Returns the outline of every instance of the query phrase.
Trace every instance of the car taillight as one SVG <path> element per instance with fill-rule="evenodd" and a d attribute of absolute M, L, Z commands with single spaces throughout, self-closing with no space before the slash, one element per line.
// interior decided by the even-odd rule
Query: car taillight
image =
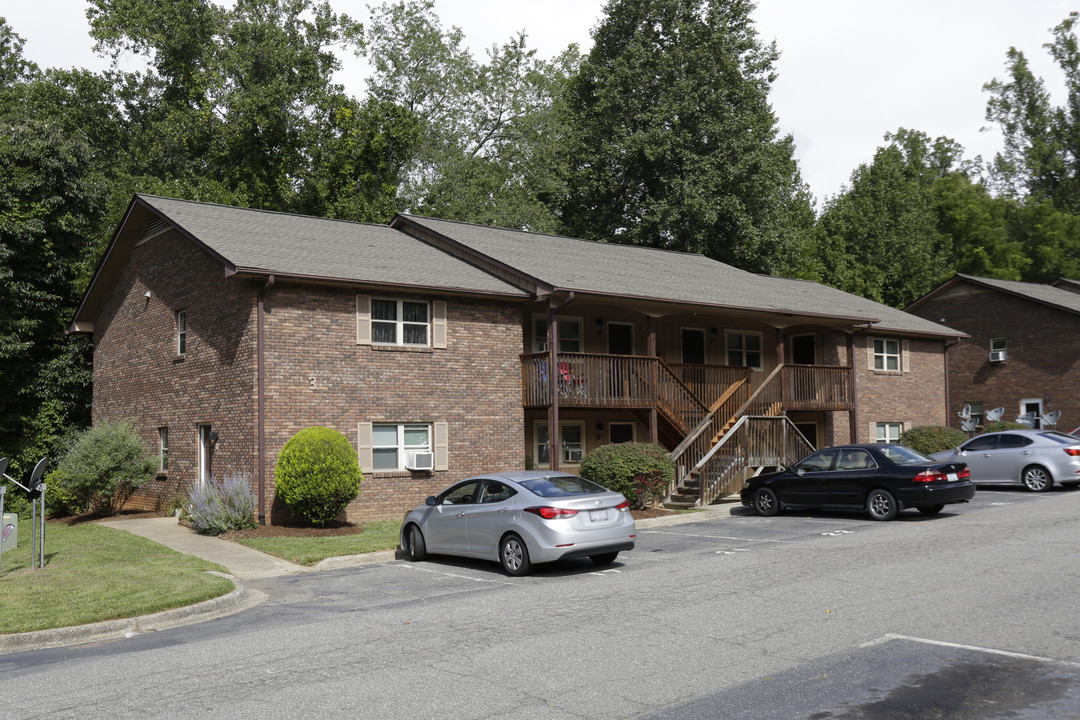
<path fill-rule="evenodd" d="M 930 470 L 924 470 L 914 476 L 913 480 L 916 482 L 931 482 L 948 480 L 947 479 L 946 475 L 942 473 Z"/>
<path fill-rule="evenodd" d="M 1080 456 L 1080 448 L 1064 448 L 1065 453 L 1071 456 Z"/>
<path fill-rule="evenodd" d="M 960 479 L 970 479 L 970 468 L 966 467 L 956 473 L 959 480 Z"/>
<path fill-rule="evenodd" d="M 615 505 L 615 509 L 620 511 L 625 512 L 629 510 L 629 502 L 625 500 L 616 506 Z"/>
<path fill-rule="evenodd" d="M 536 515 L 545 519 L 555 519 L 575 517 L 578 513 L 577 510 L 544 506 L 535 506 L 524 509 L 525 511 Z"/>

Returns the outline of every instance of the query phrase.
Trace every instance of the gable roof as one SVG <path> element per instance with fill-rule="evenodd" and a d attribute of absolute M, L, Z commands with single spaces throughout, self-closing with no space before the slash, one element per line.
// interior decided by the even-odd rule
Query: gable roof
<path fill-rule="evenodd" d="M 419 216 L 399 215 L 390 224 L 414 232 L 426 230 L 476 259 L 513 272 L 544 287 L 549 292 L 560 291 L 673 302 L 767 313 L 831 319 L 850 324 L 866 324 L 893 331 L 960 338 L 967 334 L 820 283 L 754 274 L 700 255 L 644 247 L 589 241 L 575 238 L 499 228 Z"/>
<path fill-rule="evenodd" d="M 433 289 L 456 293 L 498 296 L 526 301 L 530 295 L 524 290 L 424 242 L 383 225 L 335 220 L 138 194 L 133 199 L 82 300 L 69 332 L 90 331 L 93 319 L 134 248 L 143 241 L 173 228 L 220 262 L 226 275 L 265 277 L 269 275 L 317 283 Z"/>
<path fill-rule="evenodd" d="M 909 305 L 905 310 L 909 311 L 926 301 L 943 293 L 962 282 L 982 287 L 1075 314 L 1080 314 L 1080 295 L 1079 293 L 1050 285 L 986 278 L 958 273 L 952 278 Z"/>

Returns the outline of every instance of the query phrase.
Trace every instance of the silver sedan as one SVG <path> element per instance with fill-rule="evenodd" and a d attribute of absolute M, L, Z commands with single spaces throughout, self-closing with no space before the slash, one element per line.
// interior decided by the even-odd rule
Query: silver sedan
<path fill-rule="evenodd" d="M 401 546 L 413 561 L 423 560 L 429 553 L 498 561 L 509 575 L 525 575 L 533 564 L 577 557 L 588 557 L 599 566 L 614 562 L 619 552 L 634 549 L 636 534 L 635 524 L 626 497 L 580 477 L 547 471 L 514 471 L 474 477 L 458 482 L 406 514 L 402 525 Z"/>
<path fill-rule="evenodd" d="M 968 464 L 972 482 L 978 484 L 1019 484 L 1034 492 L 1048 491 L 1053 484 L 1068 485 L 1080 484 L 1080 438 L 1056 431 L 1038 430 L 1011 430 L 977 435 L 957 448 L 932 454 L 932 458 L 941 461 L 961 461 Z"/>

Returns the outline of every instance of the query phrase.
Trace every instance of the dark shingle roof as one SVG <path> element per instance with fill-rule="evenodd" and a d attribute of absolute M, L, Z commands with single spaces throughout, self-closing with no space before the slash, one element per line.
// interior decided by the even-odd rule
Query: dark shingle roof
<path fill-rule="evenodd" d="M 417 216 L 405 216 L 405 220 L 433 231 L 480 254 L 559 289 L 669 301 L 877 323 L 883 329 L 924 334 L 963 336 L 960 332 L 876 302 L 814 282 L 757 275 L 699 255 L 498 228 Z"/>
<path fill-rule="evenodd" d="M 319 218 L 142 195 L 137 199 L 241 272 L 262 272 L 350 282 L 372 282 L 475 292 L 525 296 L 523 290 L 423 242 L 386 226 Z"/>
<path fill-rule="evenodd" d="M 1043 284 L 985 278 L 962 274 L 957 274 L 956 278 L 1045 304 L 1074 313 L 1080 313 L 1080 294 L 1067 290 Z"/>

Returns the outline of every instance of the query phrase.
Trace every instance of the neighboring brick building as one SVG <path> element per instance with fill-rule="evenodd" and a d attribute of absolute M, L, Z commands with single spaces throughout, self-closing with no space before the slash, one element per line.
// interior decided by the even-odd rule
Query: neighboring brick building
<path fill-rule="evenodd" d="M 948 351 L 949 425 L 960 427 L 959 411 L 968 404 L 979 422 L 994 408 L 1004 407 L 1003 420 L 1012 420 L 1033 410 L 1038 417 L 1056 410 L 1061 412 L 1058 428 L 1066 431 L 1080 424 L 1080 283 L 1063 279 L 1049 285 L 998 280 L 958 274 L 909 306 L 906 311 L 963 331 L 969 335 Z"/>
<path fill-rule="evenodd" d="M 195 484 L 237 473 L 250 479 L 267 522 L 285 517 L 273 496 L 273 468 L 282 445 L 301 428 L 322 424 L 344 433 L 357 448 L 364 476 L 360 497 L 346 511 L 350 520 L 392 518 L 454 480 L 488 470 L 539 466 L 574 470 L 584 453 L 609 442 L 650 439 L 675 449 L 707 415 L 721 423 L 742 415 L 787 416 L 814 445 L 893 439 L 906 427 L 945 422 L 945 347 L 963 333 L 816 283 L 759 276 L 699 256 L 406 216 L 384 226 L 321 219 L 136 195 L 80 306 L 70 330 L 95 335 L 93 420 L 130 418 L 161 458 L 159 478 L 131 501 L 144 507 L 160 507 Z"/>

